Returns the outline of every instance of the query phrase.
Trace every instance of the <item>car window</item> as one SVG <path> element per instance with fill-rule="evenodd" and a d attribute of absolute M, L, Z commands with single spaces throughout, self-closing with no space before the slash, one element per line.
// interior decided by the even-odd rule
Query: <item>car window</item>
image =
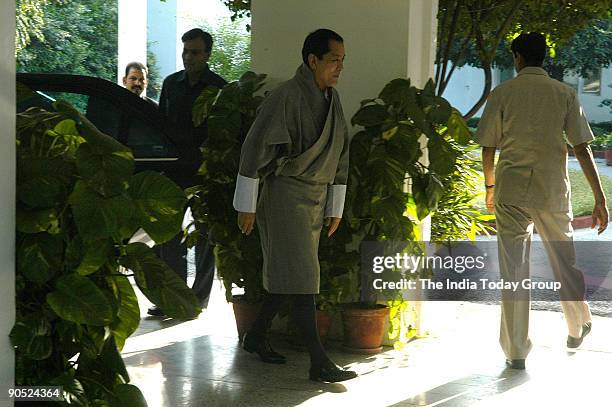
<path fill-rule="evenodd" d="M 82 113 L 85 114 L 87 108 L 89 97 L 90 96 L 82 94 L 65 92 L 44 91 L 45 95 L 55 100 L 64 100 L 70 103 L 74 107 Z"/>
<path fill-rule="evenodd" d="M 117 104 L 112 102 L 108 99 L 95 96 L 91 96 L 87 107 L 85 116 L 102 132 L 112 137 L 117 139 L 119 135 L 119 124 L 121 113 Z"/>
<path fill-rule="evenodd" d="M 152 126 L 148 123 L 136 117 L 131 117 L 129 125 L 127 144 L 132 150 L 136 158 L 162 158 L 175 155 L 175 147 L 167 142 L 162 132 L 157 128 Z"/>

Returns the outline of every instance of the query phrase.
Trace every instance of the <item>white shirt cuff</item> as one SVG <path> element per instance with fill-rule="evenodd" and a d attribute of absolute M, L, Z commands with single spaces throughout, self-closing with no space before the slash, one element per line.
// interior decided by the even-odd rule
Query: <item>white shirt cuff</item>
<path fill-rule="evenodd" d="M 325 211 L 325 217 L 332 217 L 341 218 L 343 213 L 346 191 L 346 185 L 328 185 L 327 197 Z"/>
<path fill-rule="evenodd" d="M 257 204 L 259 180 L 257 177 L 256 179 L 242 176 L 238 174 L 237 178 L 236 187 L 233 201 L 233 205 L 236 210 L 240 212 L 251 213 L 255 213 Z"/>

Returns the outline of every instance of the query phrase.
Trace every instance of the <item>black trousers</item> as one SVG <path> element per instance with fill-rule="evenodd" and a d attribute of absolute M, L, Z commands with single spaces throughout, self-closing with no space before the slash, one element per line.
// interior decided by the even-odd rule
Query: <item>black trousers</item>
<path fill-rule="evenodd" d="M 195 279 L 192 288 L 192 290 L 203 308 L 207 307 L 213 283 L 215 270 L 215 264 L 213 248 L 209 241 L 209 235 L 204 226 L 196 222 L 196 227 L 199 232 L 199 237 L 195 247 Z M 187 282 L 187 248 L 185 244 L 181 244 L 181 234 L 164 244 L 155 247 L 156 254 L 185 282 Z"/>
<path fill-rule="evenodd" d="M 277 314 L 282 306 L 287 301 L 291 302 L 292 307 L 293 317 L 302 338 L 308 350 L 312 366 L 336 366 L 328 356 L 320 340 L 316 320 L 316 307 L 314 294 L 272 294 L 268 293 L 265 298 L 260 312 L 256 320 L 248 333 L 261 338 L 265 338 L 270 327 L 273 319 Z"/>

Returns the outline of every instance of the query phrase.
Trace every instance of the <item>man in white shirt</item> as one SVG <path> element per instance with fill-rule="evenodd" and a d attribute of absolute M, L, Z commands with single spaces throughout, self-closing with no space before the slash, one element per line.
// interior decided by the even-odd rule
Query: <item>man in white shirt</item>
<path fill-rule="evenodd" d="M 609 217 L 604 195 L 589 144 L 594 138 L 575 91 L 570 87 L 549 77 L 541 67 L 547 50 L 544 35 L 537 33 L 523 33 L 511 43 L 517 77 L 503 83 L 491 92 L 477 131 L 477 138 L 482 147 L 487 209 L 496 213 L 500 269 L 501 279 L 508 281 L 520 281 L 529 278 L 529 250 L 534 224 L 543 241 L 556 279 L 561 283 L 561 302 L 568 328 L 567 347 L 577 348 L 591 329 L 591 313 L 585 299 L 584 275 L 576 268 L 571 221 L 570 186 L 567 169 L 567 143 L 571 144 L 593 192 L 595 200 L 592 229 L 599 223 L 599 234 L 606 229 Z M 524 370 L 526 357 L 532 346 L 528 333 L 530 301 L 528 292 L 519 293 L 503 291 L 500 342 L 509 367 Z M 494 161 L 497 147 L 501 150 L 496 169 Z"/>

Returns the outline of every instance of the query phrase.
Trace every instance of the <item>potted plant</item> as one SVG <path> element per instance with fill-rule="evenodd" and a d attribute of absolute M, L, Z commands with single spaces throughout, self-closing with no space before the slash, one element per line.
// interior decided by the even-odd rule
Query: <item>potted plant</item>
<path fill-rule="evenodd" d="M 22 386 L 62 385 L 64 400 L 75 405 L 116 405 L 147 406 L 139 388 L 132 386 L 120 353 L 125 341 L 137 329 L 140 319 L 138 302 L 125 269 L 129 269 L 141 291 L 170 316 L 184 319 L 195 318 L 201 310 L 193 293 L 167 265 L 157 258 L 152 249 L 141 243 L 129 243 L 129 238 L 141 227 L 159 244 L 168 240 L 180 231 L 183 210 L 186 200 L 184 192 L 168 178 L 153 172 L 134 173 L 134 159 L 130 150 L 112 138 L 100 132 L 66 102 L 54 102 L 55 112 L 33 107 L 17 115 L 16 322 L 9 336 L 16 352 L 15 383 Z M 18 84 L 20 97 L 31 93 Z"/>
<path fill-rule="evenodd" d="M 421 254 L 423 249 L 419 242 L 417 223 L 435 210 L 445 190 L 442 180 L 454 171 L 459 152 L 453 147 L 453 143 L 466 144 L 470 138 L 470 132 L 460 114 L 444 99 L 435 95 L 433 81 L 429 81 L 422 90 L 410 85 L 409 79 L 395 79 L 386 85 L 376 99 L 362 100 L 361 107 L 352 119 L 352 124 L 364 127 L 352 139 L 348 188 L 343 226 L 350 235 L 350 244 L 344 245 L 347 251 L 361 251 L 362 257 L 368 248 L 362 244 L 387 243 L 386 251 L 396 252 L 407 251 L 411 254 Z M 380 303 L 380 296 L 372 289 L 372 270 L 359 274 L 358 255 L 348 270 L 360 296 L 343 307 L 345 346 L 353 351 L 362 346 L 361 352 L 371 353 L 379 351 L 382 339 L 384 322 L 390 311 L 389 305 Z M 399 314 L 405 306 L 400 290 L 392 290 L 386 295 L 395 315 L 390 327 L 397 335 Z M 421 162 L 423 141 L 428 146 L 427 166 Z M 364 344 L 359 344 L 364 332 L 373 334 Z M 402 270 L 392 270 L 392 278 L 399 278 Z M 405 188 L 408 181 L 411 188 Z M 407 278 L 417 278 L 415 274 Z"/>
<path fill-rule="evenodd" d="M 236 318 L 239 340 L 250 326 L 258 312 L 263 293 L 262 276 L 262 268 L 263 260 L 258 232 L 252 233 L 248 236 L 242 234 L 232 219 L 236 219 L 236 213 L 232 204 L 239 164 L 241 147 L 256 114 L 256 110 L 264 97 L 254 95 L 263 85 L 265 76 L 247 72 L 240 79 L 227 85 L 222 89 L 207 87 L 194 103 L 193 112 L 194 124 L 198 126 L 205 122 L 208 127 L 208 140 L 203 148 L 203 163 L 199 171 L 203 183 L 188 190 L 189 196 L 194 202 L 194 220 L 205 224 L 211 235 L 211 241 L 215 246 L 216 267 L 225 287 L 226 301 L 232 302 Z M 244 294 L 239 296 L 233 295 L 233 288 L 244 288 Z"/>

